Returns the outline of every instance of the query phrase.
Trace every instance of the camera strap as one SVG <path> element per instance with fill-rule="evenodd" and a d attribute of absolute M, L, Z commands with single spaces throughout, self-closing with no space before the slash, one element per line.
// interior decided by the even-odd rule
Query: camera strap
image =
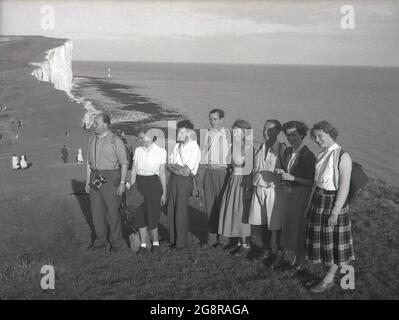
<path fill-rule="evenodd" d="M 96 164 L 97 156 L 97 147 L 98 137 L 96 134 L 95 138 L 95 142 L 94 153 L 94 166 L 97 171 L 97 162 Z"/>

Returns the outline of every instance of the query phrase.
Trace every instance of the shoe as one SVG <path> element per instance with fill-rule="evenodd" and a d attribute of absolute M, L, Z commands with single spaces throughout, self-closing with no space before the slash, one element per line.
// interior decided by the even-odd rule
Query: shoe
<path fill-rule="evenodd" d="M 316 285 L 310 288 L 310 291 L 314 293 L 320 293 L 326 291 L 330 289 L 334 286 L 334 281 L 332 281 L 328 283 L 322 280 Z"/>
<path fill-rule="evenodd" d="M 160 246 L 158 245 L 154 245 L 156 246 L 152 246 L 151 252 L 154 254 L 161 252 L 160 251 Z"/>
<path fill-rule="evenodd" d="M 140 247 L 138 251 L 137 250 L 137 255 L 144 256 L 148 255 L 151 252 L 145 247 Z"/>
<path fill-rule="evenodd" d="M 208 249 L 214 249 L 218 247 L 218 243 L 214 244 L 216 243 L 205 243 L 201 245 L 201 248 Z"/>
<path fill-rule="evenodd" d="M 282 251 L 278 251 L 276 255 L 275 259 L 272 264 L 272 267 L 275 268 L 281 267 L 283 264 L 283 255 Z"/>
<path fill-rule="evenodd" d="M 93 252 L 105 251 L 105 248 L 109 245 L 105 244 L 102 244 L 104 245 L 92 245 L 87 248 L 87 251 L 91 252 L 95 253 Z"/>
<path fill-rule="evenodd" d="M 232 254 L 236 257 L 246 256 L 249 252 L 252 249 L 249 247 L 245 247 L 241 245 L 239 249 Z"/>
<path fill-rule="evenodd" d="M 247 256 L 247 260 L 254 263 L 258 263 L 263 261 L 269 258 L 270 256 L 270 250 L 263 250 L 260 254 L 256 254 L 253 252 L 249 252 Z"/>

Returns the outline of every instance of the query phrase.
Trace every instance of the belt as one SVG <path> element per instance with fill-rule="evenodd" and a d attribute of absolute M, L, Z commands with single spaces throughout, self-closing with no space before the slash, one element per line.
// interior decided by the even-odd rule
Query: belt
<path fill-rule="evenodd" d="M 96 172 L 100 171 L 105 172 L 112 172 L 121 170 L 119 169 L 102 169 L 90 168 L 91 171 L 98 171 Z"/>
<path fill-rule="evenodd" d="M 208 169 L 212 169 L 223 170 L 227 170 L 227 167 L 220 166 L 214 165 L 206 165 L 205 168 Z"/>

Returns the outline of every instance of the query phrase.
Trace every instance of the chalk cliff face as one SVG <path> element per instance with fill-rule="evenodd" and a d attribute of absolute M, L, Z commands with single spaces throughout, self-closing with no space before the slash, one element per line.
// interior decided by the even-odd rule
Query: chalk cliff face
<path fill-rule="evenodd" d="M 35 77 L 41 81 L 51 82 L 56 89 L 63 90 L 69 94 L 71 90 L 72 86 L 72 56 L 73 44 L 71 40 L 67 40 L 63 45 L 46 51 L 45 61 L 39 62 L 32 62 L 31 65 L 34 68 L 31 74 Z"/>

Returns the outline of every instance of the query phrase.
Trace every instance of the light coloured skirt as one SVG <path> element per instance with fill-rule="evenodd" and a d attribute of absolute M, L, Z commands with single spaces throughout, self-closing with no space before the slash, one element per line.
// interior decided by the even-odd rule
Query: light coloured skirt
<path fill-rule="evenodd" d="M 245 176 L 237 175 L 232 174 L 229 178 L 222 199 L 219 220 L 218 233 L 223 236 L 228 237 L 246 237 L 250 236 L 251 228 L 247 221 L 248 217 L 249 201 L 245 201 L 245 193 L 243 188 Z"/>
<path fill-rule="evenodd" d="M 269 230 L 280 230 L 282 223 L 282 217 L 284 210 L 284 196 L 281 188 L 273 187 L 269 187 L 255 186 L 253 192 L 249 215 L 249 223 L 252 225 L 267 225 Z"/>

